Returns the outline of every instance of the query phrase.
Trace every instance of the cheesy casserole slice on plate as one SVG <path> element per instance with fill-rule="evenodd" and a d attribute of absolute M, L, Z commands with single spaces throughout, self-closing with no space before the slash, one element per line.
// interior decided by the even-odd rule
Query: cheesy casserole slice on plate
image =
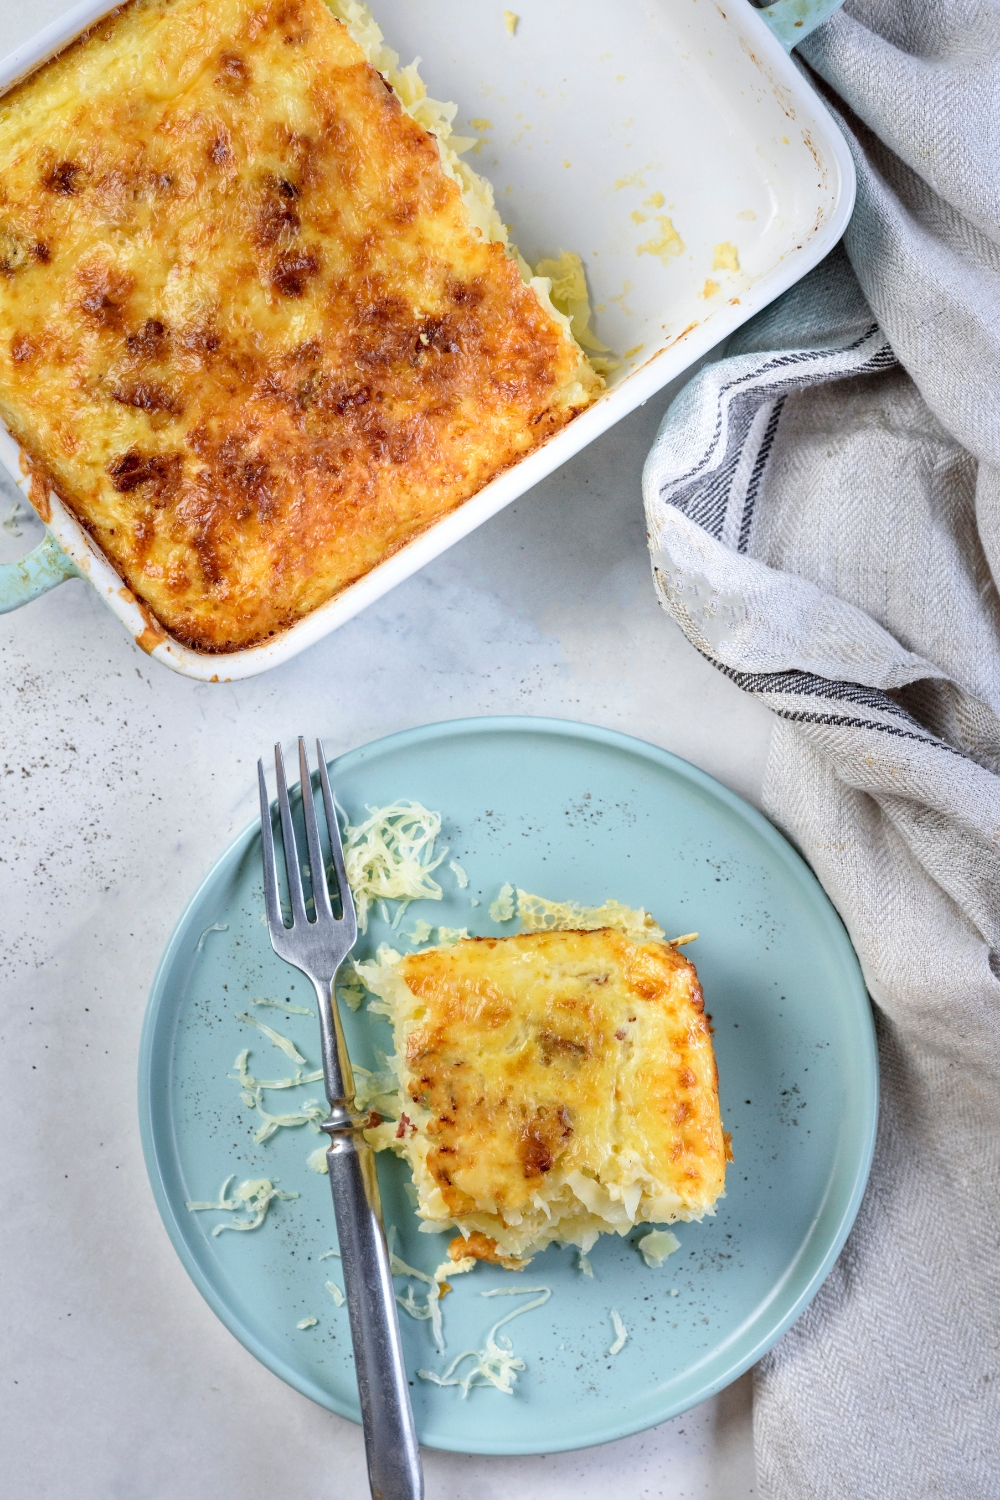
<path fill-rule="evenodd" d="M 393 1020 L 401 1103 L 399 1120 L 379 1124 L 366 1133 L 373 1145 L 398 1151 L 412 1169 L 425 1230 L 460 1229 L 450 1249 L 451 1258 L 498 1259 L 512 1267 L 553 1241 L 589 1249 L 601 1232 L 625 1233 L 638 1222 L 663 1223 L 701 1218 L 723 1193 L 728 1144 L 720 1120 L 717 1069 L 695 967 L 669 943 L 640 940 L 609 926 L 591 931 L 537 931 L 506 938 L 472 938 L 358 968 L 379 998 L 371 1007 Z"/>
<path fill-rule="evenodd" d="M 399 70 L 367 11 L 352 0 L 133 0 L 0 100 L 0 414 L 36 472 L 40 507 L 50 485 L 79 518 L 151 616 L 181 643 L 209 652 L 228 652 L 264 641 L 334 596 L 568 422 L 602 384 L 538 283 L 509 248 L 488 188 L 448 149 L 449 110 L 426 100 L 414 68 Z"/>

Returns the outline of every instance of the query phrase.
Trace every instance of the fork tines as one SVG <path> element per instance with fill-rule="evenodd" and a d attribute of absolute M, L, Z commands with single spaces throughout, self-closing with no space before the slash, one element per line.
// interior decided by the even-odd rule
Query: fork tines
<path fill-rule="evenodd" d="M 336 921 L 333 911 L 304 739 L 299 737 L 298 748 L 302 806 L 315 915 L 310 919 L 306 909 L 301 867 L 288 792 L 281 746 L 275 744 L 275 762 L 279 812 L 293 927 L 300 923 L 325 924 Z M 317 740 L 319 775 L 333 866 L 341 903 L 342 918 L 354 924 L 353 903 L 346 876 L 341 835 L 322 742 Z M 277 867 L 269 798 L 266 785 L 263 760 L 258 760 L 258 771 L 266 911 L 271 930 L 285 927 L 278 891 Z"/>

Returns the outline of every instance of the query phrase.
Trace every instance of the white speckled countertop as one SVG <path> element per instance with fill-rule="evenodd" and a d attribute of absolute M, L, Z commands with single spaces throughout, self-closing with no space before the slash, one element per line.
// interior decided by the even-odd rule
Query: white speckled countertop
<path fill-rule="evenodd" d="M 135 1104 L 136 1053 L 145 999 L 161 949 L 188 896 L 215 857 L 254 811 L 253 761 L 277 738 L 322 734 L 331 754 L 410 725 L 465 715 L 514 712 L 582 719 L 638 735 L 687 757 L 756 803 L 771 719 L 700 659 L 656 606 L 650 581 L 639 482 L 642 462 L 668 397 L 665 392 L 483 528 L 326 641 L 270 674 L 235 685 L 197 685 L 149 662 L 84 582 L 75 581 L 0 621 L 0 791 L 5 838 L 0 849 L 4 1183 L 0 1238 L 4 1287 L 2 1410 L 5 1494 L 85 1500 L 268 1500 L 292 1494 L 366 1500 L 361 1430 L 307 1402 L 254 1361 L 207 1309 L 175 1257 L 153 1203 L 140 1153 Z M 610 1491 L 626 1500 L 746 1500 L 755 1493 L 747 1380 L 662 1427 L 601 1448 L 549 1457 L 494 1459 L 425 1453 L 428 1499 L 596 1500 Z M 64 9 L 60 0 L 0 0 L 0 50 L 7 52 Z M 37 522 L 23 517 L 0 530 L 0 559 L 18 557 L 41 533 Z M 0 521 L 10 517 L 13 491 L 0 493 Z"/>

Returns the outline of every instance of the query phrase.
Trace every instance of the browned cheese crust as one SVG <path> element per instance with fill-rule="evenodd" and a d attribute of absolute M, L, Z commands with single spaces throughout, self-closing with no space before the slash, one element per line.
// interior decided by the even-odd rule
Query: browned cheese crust
<path fill-rule="evenodd" d="M 0 102 L 0 416 L 137 595 L 172 635 L 199 650 L 225 652 L 260 643 L 337 594 L 556 431 L 585 403 L 578 349 L 536 299 L 503 249 L 470 227 L 457 185 L 443 171 L 435 139 L 411 119 L 342 25 L 316 0 L 134 0 Z"/>
<path fill-rule="evenodd" d="M 420 1007 L 405 1038 L 405 1088 L 421 1115 L 429 1145 L 425 1163 L 450 1215 L 459 1220 L 492 1203 L 501 1214 L 524 1212 L 551 1174 L 579 1170 L 596 1180 L 636 1175 L 675 1197 L 686 1212 L 701 1215 L 722 1193 L 728 1148 L 720 1120 L 717 1067 L 695 967 L 670 945 L 638 942 L 613 929 L 533 933 L 501 939 L 479 938 L 405 957 L 398 972 Z M 482 1235 L 468 1242 L 465 1254 L 495 1259 L 496 1243 Z"/>

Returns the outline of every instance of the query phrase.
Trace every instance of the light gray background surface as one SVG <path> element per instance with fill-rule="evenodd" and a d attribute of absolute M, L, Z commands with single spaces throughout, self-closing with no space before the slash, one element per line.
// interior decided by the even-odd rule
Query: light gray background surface
<path fill-rule="evenodd" d="M 275 1500 L 288 1495 L 366 1500 L 361 1430 L 309 1403 L 256 1363 L 209 1312 L 178 1263 L 155 1210 L 140 1152 L 135 1105 L 136 1054 L 145 1000 L 160 952 L 184 903 L 218 853 L 254 812 L 254 762 L 277 738 L 321 734 L 331 755 L 400 728 L 465 715 L 518 712 L 580 719 L 630 732 L 685 756 L 757 804 L 772 720 L 702 660 L 654 603 L 640 494 L 640 468 L 670 394 L 665 392 L 485 526 L 354 621 L 291 663 L 240 685 L 193 684 L 146 658 L 85 583 L 75 581 L 0 621 L 0 1042 L 2 1046 L 2 1366 L 3 1494 L 88 1500 Z M 609 1491 L 622 1500 L 746 1500 L 755 1493 L 747 1380 L 664 1426 L 605 1447 L 546 1458 L 487 1459 L 426 1452 L 427 1500 L 604 1500 Z M 0 0 L 0 56 L 65 9 L 58 0 Z M 18 557 L 42 532 L 8 488 L 0 496 L 0 559 Z M 491 1392 L 474 1398 L 488 1423 Z"/>

